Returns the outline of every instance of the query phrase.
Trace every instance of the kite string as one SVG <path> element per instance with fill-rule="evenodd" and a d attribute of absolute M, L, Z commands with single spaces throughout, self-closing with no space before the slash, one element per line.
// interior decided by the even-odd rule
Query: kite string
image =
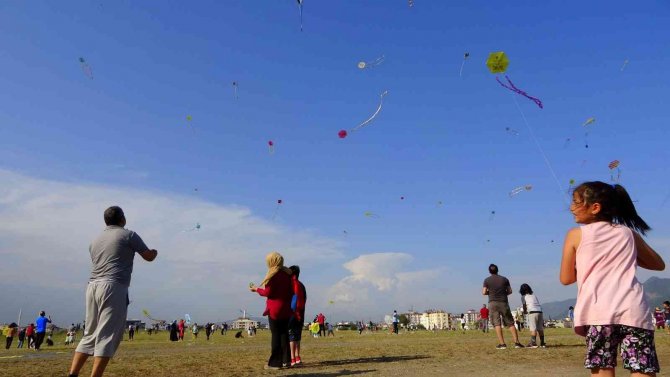
<path fill-rule="evenodd" d="M 465 59 L 464 59 L 461 66 L 459 74 L 459 77 L 462 77 L 462 72 L 464 67 L 465 61 Z"/>
<path fill-rule="evenodd" d="M 533 97 L 529 95 L 524 91 L 516 87 L 507 75 L 505 75 L 505 77 L 510 85 L 511 86 L 508 86 L 502 82 L 500 81 L 498 76 L 496 76 L 496 81 L 502 86 L 531 100 L 537 104 L 542 110 L 543 106 L 542 101 L 537 98 Z"/>
<path fill-rule="evenodd" d="M 512 97 L 516 106 L 519 111 L 531 137 L 542 156 L 554 179 L 557 186 L 563 197 L 565 204 L 569 204 L 569 199 L 563 191 L 559 180 L 546 154 L 535 136 L 531 126 L 527 120 L 525 115 L 518 103 L 515 96 Z"/>
<path fill-rule="evenodd" d="M 383 106 L 383 100 L 385 95 L 388 94 L 388 90 L 385 90 L 380 96 L 380 103 L 376 111 L 365 121 L 352 129 L 351 128 L 351 132 L 356 131 L 365 126 L 374 120 L 381 110 Z"/>

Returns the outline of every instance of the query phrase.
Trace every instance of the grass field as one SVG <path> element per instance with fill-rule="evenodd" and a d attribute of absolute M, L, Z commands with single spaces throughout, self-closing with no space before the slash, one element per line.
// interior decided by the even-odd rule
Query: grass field
<path fill-rule="evenodd" d="M 230 331 L 226 336 L 215 334 L 208 343 L 202 333 L 195 342 L 189 333 L 185 342 L 172 343 L 168 341 L 168 332 L 150 336 L 142 332 L 131 342 L 125 340 L 107 370 L 106 376 L 267 376 L 276 375 L 321 376 L 441 376 L 445 375 L 474 376 L 583 376 L 590 375 L 582 366 L 585 349 L 583 339 L 575 335 L 568 329 L 547 329 L 547 349 L 518 349 L 496 350 L 495 334 L 472 331 L 464 334 L 460 332 L 402 332 L 396 336 L 382 332 L 359 335 L 354 331 L 336 331 L 336 337 L 315 339 L 304 332 L 302 356 L 305 366 L 279 371 L 265 371 L 263 367 L 269 355 L 269 332 L 261 331 L 253 338 L 235 339 Z M 0 376 L 66 376 L 74 346 L 62 346 L 64 336 L 57 335 L 55 347 L 46 347 L 40 352 L 23 349 L 0 350 Z M 657 331 L 656 342 L 662 370 L 661 375 L 670 375 L 670 336 Z M 529 331 L 523 331 L 521 343 L 528 343 Z M 80 375 L 87 376 L 90 372 L 90 360 Z M 619 367 L 616 374 L 624 376 L 629 374 Z M 512 344 L 506 331 L 507 345 Z"/>

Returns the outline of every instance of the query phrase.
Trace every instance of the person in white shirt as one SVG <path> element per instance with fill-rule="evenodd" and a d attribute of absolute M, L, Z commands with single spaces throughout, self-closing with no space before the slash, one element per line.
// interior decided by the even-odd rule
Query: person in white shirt
<path fill-rule="evenodd" d="M 531 340 L 527 347 L 532 348 L 538 348 L 537 342 L 536 341 L 538 333 L 540 337 L 540 345 L 539 347 L 546 348 L 544 334 L 543 315 L 541 306 L 537 298 L 529 285 L 525 283 L 521 285 L 519 293 L 521 294 L 522 298 L 523 312 L 528 314 L 527 315 L 528 326 L 531 334 Z"/>

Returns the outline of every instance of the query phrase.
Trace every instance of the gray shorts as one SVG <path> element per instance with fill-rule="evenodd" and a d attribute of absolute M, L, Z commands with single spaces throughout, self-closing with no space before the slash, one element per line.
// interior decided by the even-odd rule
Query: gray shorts
<path fill-rule="evenodd" d="M 527 319 L 528 325 L 530 331 L 543 331 L 544 326 L 543 325 L 543 313 L 539 312 L 541 313 L 530 313 L 527 315 Z"/>
<path fill-rule="evenodd" d="M 75 351 L 97 357 L 112 357 L 116 351 L 123 337 L 126 322 L 128 298 L 128 287 L 122 284 L 111 282 L 89 282 L 86 292 L 86 310 L 85 333 Z"/>
<path fill-rule="evenodd" d="M 501 316 L 502 318 L 502 324 L 506 327 L 510 327 L 514 325 L 514 320 L 508 303 L 496 301 L 490 301 L 489 304 L 489 309 L 490 313 L 489 317 L 491 322 L 492 322 L 493 326 L 501 326 Z"/>

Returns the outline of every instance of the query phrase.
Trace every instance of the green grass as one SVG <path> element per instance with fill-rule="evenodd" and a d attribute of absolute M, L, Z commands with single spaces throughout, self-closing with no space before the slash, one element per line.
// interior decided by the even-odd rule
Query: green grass
<path fill-rule="evenodd" d="M 302 347 L 303 367 L 275 372 L 264 371 L 263 367 L 269 355 L 269 332 L 261 331 L 253 338 L 235 339 L 230 331 L 225 337 L 216 333 L 208 343 L 202 333 L 195 342 L 189 333 L 185 342 L 173 343 L 168 341 L 168 332 L 150 336 L 144 333 L 136 335 L 134 342 L 124 341 L 107 369 L 106 376 L 269 376 L 273 375 L 334 376 L 356 375 L 367 376 L 433 376 L 456 375 L 491 376 L 586 376 L 590 374 L 582 367 L 585 350 L 583 338 L 576 336 L 568 329 L 547 329 L 547 349 L 517 349 L 495 350 L 496 340 L 494 333 L 468 332 L 402 332 L 397 336 L 382 332 L 359 335 L 354 331 L 336 331 L 336 337 L 315 339 L 304 332 Z M 0 376 L 66 376 L 74 347 L 62 345 L 65 336 L 56 335 L 57 344 L 40 352 L 24 349 L 0 350 Z M 670 370 L 670 336 L 657 331 L 656 342 L 662 370 Z M 523 344 L 528 343 L 529 333 L 525 331 L 521 333 Z M 90 360 L 81 375 L 86 377 L 90 372 Z M 505 334 L 508 346 L 512 343 L 507 330 Z M 620 368 L 616 371 L 621 376 L 629 374 Z"/>

